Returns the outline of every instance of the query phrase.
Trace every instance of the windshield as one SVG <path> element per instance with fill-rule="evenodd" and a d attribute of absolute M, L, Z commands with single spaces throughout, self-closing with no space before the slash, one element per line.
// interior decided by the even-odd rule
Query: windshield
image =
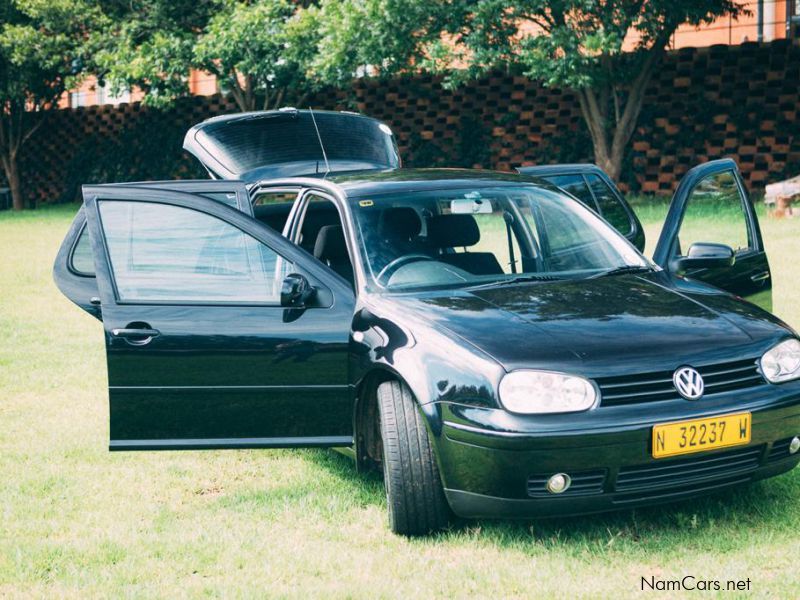
<path fill-rule="evenodd" d="M 355 197 L 351 200 L 360 239 L 360 246 L 367 273 L 378 288 L 397 291 L 426 288 L 501 284 L 516 279 L 547 280 L 590 277 L 618 270 L 651 268 L 650 263 L 616 231 L 580 203 L 560 192 L 531 185 L 480 187 Z"/>

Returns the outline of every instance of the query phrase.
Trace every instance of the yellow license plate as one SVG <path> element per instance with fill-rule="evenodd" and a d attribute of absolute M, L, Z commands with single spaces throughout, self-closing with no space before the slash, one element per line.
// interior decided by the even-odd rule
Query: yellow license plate
<path fill-rule="evenodd" d="M 653 448 L 652 453 L 654 458 L 661 458 L 698 452 L 713 449 L 748 444 L 751 439 L 751 413 L 740 413 L 729 415 L 659 425 L 653 426 L 652 439 Z"/>

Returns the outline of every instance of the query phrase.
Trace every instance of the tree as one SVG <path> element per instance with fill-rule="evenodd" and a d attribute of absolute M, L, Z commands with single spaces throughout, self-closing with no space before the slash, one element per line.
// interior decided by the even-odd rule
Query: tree
<path fill-rule="evenodd" d="M 15 211 L 26 206 L 19 166 L 20 153 L 25 144 L 43 123 L 48 110 L 56 108 L 58 100 L 68 85 L 77 79 L 82 69 L 82 58 L 87 51 L 86 34 L 89 24 L 99 15 L 94 4 L 84 0 L 0 0 L 0 165 L 10 188 Z"/>
<path fill-rule="evenodd" d="M 301 105 L 313 87 L 305 75 L 304 61 L 308 56 L 308 49 L 315 47 L 314 29 L 306 18 L 302 18 L 297 5 L 287 0 L 263 0 L 255 2 L 229 2 L 223 11 L 213 17 L 199 38 L 194 50 L 194 65 L 215 75 L 221 84 L 230 91 L 242 111 L 277 108 L 288 100 Z"/>
<path fill-rule="evenodd" d="M 341 4 L 336 10 L 351 16 L 340 19 L 340 23 L 355 23 L 348 34 L 340 34 L 357 52 L 351 56 L 351 69 L 365 63 L 378 66 L 379 71 L 388 64 L 390 73 L 423 69 L 447 75 L 445 82 L 453 86 L 496 69 L 522 72 L 548 86 L 573 90 L 579 100 L 581 112 L 593 142 L 595 161 L 615 179 L 619 178 L 624 155 L 636 127 L 643 103 L 645 90 L 660 62 L 677 27 L 685 23 L 694 25 L 707 24 L 722 15 L 738 16 L 744 10 L 733 0 L 451 0 L 440 3 L 415 0 L 329 0 L 328 4 Z M 402 21 L 404 30 L 412 30 L 399 49 L 391 43 L 393 31 L 379 22 L 373 28 L 364 28 L 361 19 L 370 6 L 383 12 L 388 22 Z M 329 67 L 322 52 L 323 64 L 317 66 L 323 74 Z M 329 38 L 324 42 L 336 48 L 337 44 Z M 446 20 L 442 21 L 442 6 L 446 7 Z M 348 55 L 339 53 L 339 60 Z"/>
<path fill-rule="evenodd" d="M 225 6 L 224 0 L 105 0 L 103 9 L 108 18 L 105 26 L 92 33 L 98 50 L 93 57 L 92 69 L 101 81 L 110 84 L 112 91 L 119 92 L 123 88 L 135 86 L 145 92 L 145 102 L 154 105 L 167 105 L 177 97 L 188 94 L 188 74 L 194 63 L 194 46 L 210 19 Z"/>
<path fill-rule="evenodd" d="M 317 37 L 313 11 L 306 11 L 306 3 L 287 0 L 206 0 L 202 2 L 159 0 L 140 0 L 131 4 L 120 0 L 114 16 L 115 28 L 97 62 L 100 73 L 112 82 L 113 87 L 135 85 L 146 92 L 145 102 L 164 105 L 189 92 L 187 76 L 192 68 L 214 74 L 224 90 L 229 91 L 242 111 L 280 107 L 286 101 L 301 103 L 314 84 L 306 78 L 307 69 L 305 63 L 316 49 Z"/>

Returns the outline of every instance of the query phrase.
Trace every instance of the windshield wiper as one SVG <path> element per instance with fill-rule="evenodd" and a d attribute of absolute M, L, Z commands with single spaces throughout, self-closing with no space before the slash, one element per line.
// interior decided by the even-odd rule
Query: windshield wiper
<path fill-rule="evenodd" d="M 640 273 L 645 272 L 650 272 L 653 270 L 651 267 L 642 265 L 623 265 L 621 266 L 615 267 L 590 276 L 589 279 L 622 274 Z"/>
<path fill-rule="evenodd" d="M 488 288 L 497 286 L 528 282 L 556 281 L 561 278 L 552 275 L 542 274 L 525 274 L 513 277 L 467 287 L 466 289 L 472 290 Z"/>

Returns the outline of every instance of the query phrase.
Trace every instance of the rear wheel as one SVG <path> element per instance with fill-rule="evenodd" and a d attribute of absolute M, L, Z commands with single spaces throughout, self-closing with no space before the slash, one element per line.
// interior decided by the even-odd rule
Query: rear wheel
<path fill-rule="evenodd" d="M 407 536 L 422 535 L 442 529 L 448 524 L 450 513 L 443 489 L 428 431 L 409 388 L 398 381 L 386 381 L 379 386 L 377 392 L 383 453 L 382 461 L 390 525 L 393 532 Z"/>

